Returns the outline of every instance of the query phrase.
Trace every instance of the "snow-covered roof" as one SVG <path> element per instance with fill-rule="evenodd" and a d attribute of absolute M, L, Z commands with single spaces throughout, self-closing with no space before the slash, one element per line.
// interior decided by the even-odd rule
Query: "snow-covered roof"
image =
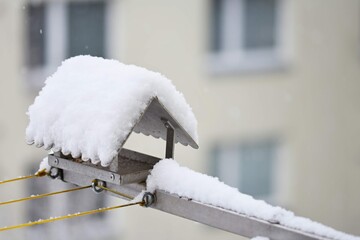
<path fill-rule="evenodd" d="M 90 160 L 94 163 L 100 162 L 105 167 L 113 160 L 132 131 L 141 132 L 147 135 L 165 138 L 160 130 L 153 131 L 149 130 L 141 119 L 148 108 L 156 104 L 172 118 L 181 128 L 183 136 L 175 135 L 175 141 L 197 148 L 198 137 L 197 132 L 197 121 L 190 107 L 181 93 L 177 91 L 171 81 L 162 75 L 134 65 L 126 65 L 114 60 L 109 60 L 101 58 L 88 56 L 77 56 L 64 61 L 54 74 L 46 79 L 45 85 L 27 112 L 30 121 L 26 131 L 26 138 L 28 143 L 59 151 L 66 155 L 70 154 L 75 158 L 81 157 L 85 161 Z"/>

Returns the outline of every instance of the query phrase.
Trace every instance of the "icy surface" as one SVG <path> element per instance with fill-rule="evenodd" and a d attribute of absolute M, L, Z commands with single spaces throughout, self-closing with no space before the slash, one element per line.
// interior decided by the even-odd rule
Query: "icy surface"
<path fill-rule="evenodd" d="M 64 61 L 55 73 L 46 80 L 45 85 L 27 112 L 30 121 L 26 131 L 27 143 L 34 143 L 39 147 L 43 146 L 47 149 L 60 150 L 66 155 L 70 154 L 74 157 L 80 157 L 86 161 L 90 159 L 94 164 L 100 162 L 104 166 L 108 165 L 117 153 L 120 143 L 125 139 L 142 112 L 152 98 L 156 96 L 184 128 L 196 142 L 198 142 L 197 129 L 197 122 L 191 108 L 186 102 L 182 94 L 178 92 L 170 80 L 159 73 L 153 72 L 146 69 L 132 65 L 126 65 L 114 60 L 107 60 L 102 58 L 87 56 L 77 56 Z"/>
<path fill-rule="evenodd" d="M 204 174 L 199 173 L 185 167 L 181 167 L 177 162 L 171 159 L 164 159 L 157 163 L 151 172 L 147 180 L 147 187 L 148 191 L 152 191 L 159 189 L 207 204 L 223 208 L 271 222 L 277 222 L 282 225 L 291 228 L 333 239 L 346 240 L 360 240 L 360 238 L 343 233 L 321 224 L 306 218 L 295 216 L 293 212 L 284 209 L 280 207 L 272 206 L 261 200 L 256 200 L 249 195 L 243 194 L 236 189 L 225 184 L 218 179 Z"/>

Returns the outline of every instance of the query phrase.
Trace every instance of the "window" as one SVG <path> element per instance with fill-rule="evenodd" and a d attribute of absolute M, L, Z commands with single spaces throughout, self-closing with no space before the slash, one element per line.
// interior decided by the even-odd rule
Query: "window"
<path fill-rule="evenodd" d="M 30 86 L 37 90 L 42 86 L 46 77 L 53 73 L 63 60 L 69 57 L 88 54 L 93 56 L 106 57 L 107 27 L 107 8 L 108 2 L 104 0 L 71 0 L 67 1 L 63 0 L 57 1 L 48 1 L 40 3 L 31 0 L 26 8 L 26 22 L 28 27 L 26 29 L 26 52 L 27 56 L 26 67 L 26 79 Z"/>
<path fill-rule="evenodd" d="M 249 50 L 253 49 L 264 48 L 274 48 L 276 45 L 276 9 L 276 0 L 244 0 L 244 39 L 244 48 Z"/>
<path fill-rule="evenodd" d="M 35 67 L 39 66 L 44 65 L 45 61 L 45 46 L 43 30 L 45 26 L 45 4 L 41 3 L 43 4 L 31 5 L 28 8 L 27 15 L 27 19 L 28 19 L 26 28 L 27 32 L 26 37 L 27 35 L 27 65 L 30 67 Z"/>
<path fill-rule="evenodd" d="M 238 188 L 242 192 L 254 196 L 254 197 L 268 200 L 272 200 L 275 190 L 275 179 L 277 160 L 277 153 L 278 145 L 275 140 L 260 140 L 262 141 L 248 142 L 233 146 L 218 146 L 214 148 L 213 168 L 212 170 L 214 175 L 219 177 L 220 180 L 231 186 Z"/>
<path fill-rule="evenodd" d="M 212 0 L 211 27 L 211 40 L 210 67 L 213 72 L 217 73 L 237 71 L 254 71 L 278 68 L 284 64 L 285 57 L 284 44 L 284 26 L 283 22 L 284 14 L 284 0 Z"/>
<path fill-rule="evenodd" d="M 105 45 L 104 47 L 105 39 L 105 6 L 104 2 L 73 2 L 68 4 L 68 57 L 79 55 L 84 55 L 88 54 L 94 56 L 104 57 L 105 53 Z"/>

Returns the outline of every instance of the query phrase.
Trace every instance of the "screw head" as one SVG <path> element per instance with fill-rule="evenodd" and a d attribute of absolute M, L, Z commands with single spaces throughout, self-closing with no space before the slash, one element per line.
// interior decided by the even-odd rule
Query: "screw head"
<path fill-rule="evenodd" d="M 57 166 L 59 164 L 59 160 L 56 158 L 55 158 L 54 162 Z"/>
<path fill-rule="evenodd" d="M 113 174 L 111 174 L 110 177 L 111 180 L 114 180 L 115 179 L 115 175 Z"/>

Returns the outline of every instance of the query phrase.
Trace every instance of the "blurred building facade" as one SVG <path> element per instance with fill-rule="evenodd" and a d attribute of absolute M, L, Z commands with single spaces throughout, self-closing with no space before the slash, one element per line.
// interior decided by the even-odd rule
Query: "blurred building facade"
<path fill-rule="evenodd" d="M 2 0 L 0 4 L 0 60 L 2 72 L 0 83 L 0 105 L 3 113 L 0 119 L 0 179 L 8 178 L 30 172 L 47 152 L 26 146 L 24 137 L 27 120 L 25 112 L 43 85 L 45 78 L 53 72 L 63 59 L 80 54 L 87 54 L 117 59 L 125 63 L 143 66 L 166 75 L 185 96 L 194 111 L 199 123 L 200 149 L 194 150 L 180 146 L 176 147 L 175 159 L 182 164 L 198 171 L 219 176 L 222 180 L 246 193 L 293 210 L 296 214 L 305 216 L 350 233 L 360 234 L 360 189 L 360 93 L 360 2 L 355 0 L 343 1 L 246 0 L 154 1 L 134 0 L 84 0 L 20 1 Z M 61 238 L 76 239 L 85 235 L 89 239 L 138 239 L 144 237 L 162 239 L 204 238 L 213 239 L 224 238 L 231 239 L 237 236 L 150 209 L 132 208 L 84 221 L 72 220 L 68 223 L 54 223 L 38 229 L 1 233 L 14 239 L 23 239 L 25 234 L 30 239 L 39 239 L 39 234 Z M 22 205 L 1 209 L 0 222 L 3 226 L 25 221 L 32 217 L 46 218 L 46 213 L 59 215 L 61 209 L 65 212 L 77 212 L 83 207 L 93 208 L 116 201 L 116 199 L 91 200 L 91 192 L 76 196 L 59 198 L 36 205 Z M 164 143 L 134 135 L 127 147 L 137 149 L 158 156 L 163 156 Z M 50 186 L 38 190 L 40 184 L 33 186 L 24 184 L 10 189 L 1 187 L 1 200 L 35 191 L 50 190 Z M 57 184 L 46 182 L 52 186 Z"/>

